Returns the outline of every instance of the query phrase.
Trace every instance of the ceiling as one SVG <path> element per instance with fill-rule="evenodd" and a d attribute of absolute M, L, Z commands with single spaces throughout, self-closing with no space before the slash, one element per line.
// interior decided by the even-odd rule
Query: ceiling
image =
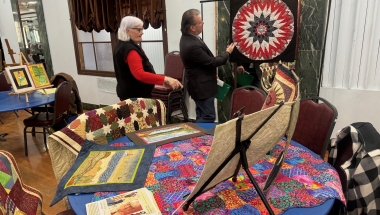
<path fill-rule="evenodd" d="M 36 0 L 18 0 L 19 10 L 20 10 L 20 14 L 31 13 L 36 12 L 35 9 Z"/>

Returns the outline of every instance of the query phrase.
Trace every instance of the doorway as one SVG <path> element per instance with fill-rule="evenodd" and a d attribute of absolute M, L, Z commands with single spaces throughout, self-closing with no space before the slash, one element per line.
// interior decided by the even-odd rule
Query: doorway
<path fill-rule="evenodd" d="M 16 25 L 18 28 L 16 29 L 18 38 L 20 51 L 23 52 L 29 62 L 34 63 L 41 63 L 43 64 L 48 75 L 50 77 L 54 74 L 52 66 L 50 51 L 43 9 L 42 0 L 11 0 L 12 5 L 12 9 L 14 12 L 14 18 Z"/>

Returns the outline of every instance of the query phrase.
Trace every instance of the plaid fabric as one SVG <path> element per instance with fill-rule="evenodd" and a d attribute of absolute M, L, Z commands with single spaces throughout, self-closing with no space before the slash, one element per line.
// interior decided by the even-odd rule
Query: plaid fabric
<path fill-rule="evenodd" d="M 337 138 L 331 142 L 331 150 L 329 156 L 329 162 L 333 165 L 339 160 L 340 152 L 339 150 L 347 150 L 345 148 L 350 147 L 349 151 L 353 151 L 353 156 L 343 163 L 340 167 L 345 173 L 347 184 L 345 195 L 347 200 L 347 210 L 349 215 L 366 214 L 380 214 L 380 177 L 379 179 L 380 171 L 380 142 L 372 142 L 373 138 L 367 138 L 360 129 L 368 129 L 368 127 L 362 127 L 363 123 L 357 123 L 346 127 L 337 132 Z M 351 144 L 342 145 L 343 141 L 349 134 L 352 140 Z M 375 129 L 370 125 L 373 129 L 371 135 L 380 136 Z M 366 132 L 367 137 L 368 137 L 368 133 Z"/>

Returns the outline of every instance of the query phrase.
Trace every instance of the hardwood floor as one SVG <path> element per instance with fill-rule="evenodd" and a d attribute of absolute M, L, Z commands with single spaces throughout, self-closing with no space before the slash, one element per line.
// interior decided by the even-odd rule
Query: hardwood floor
<path fill-rule="evenodd" d="M 4 113 L 0 113 L 0 118 L 3 120 L 4 124 L 0 124 L 0 133 L 9 133 L 6 137 L 6 142 L 0 142 L 0 149 L 10 152 L 15 158 L 21 173 L 22 178 L 24 183 L 39 190 L 43 196 L 43 212 L 47 215 L 54 215 L 67 209 L 64 201 L 60 201 L 55 205 L 51 207 L 49 206 L 55 194 L 58 182 L 56 180 L 52 168 L 49 154 L 45 147 L 43 140 L 43 134 L 37 134 L 33 138 L 31 134 L 27 134 L 28 142 L 28 147 L 29 157 L 25 156 L 24 151 L 23 128 L 24 130 L 23 119 L 31 115 L 25 111 L 18 111 L 19 118 L 12 112 Z"/>

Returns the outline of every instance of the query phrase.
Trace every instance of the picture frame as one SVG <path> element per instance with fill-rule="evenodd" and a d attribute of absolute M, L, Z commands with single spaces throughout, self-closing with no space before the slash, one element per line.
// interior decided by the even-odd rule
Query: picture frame
<path fill-rule="evenodd" d="M 21 66 L 6 67 L 5 69 L 5 73 L 12 86 L 14 93 L 21 93 L 30 91 L 35 90 L 35 87 L 30 75 L 30 74 L 26 65 L 19 65 Z"/>
<path fill-rule="evenodd" d="M 178 123 L 165 125 L 157 127 L 142 129 L 134 132 L 126 133 L 126 136 L 133 142 L 137 145 L 153 144 L 157 146 L 176 141 L 187 139 L 194 137 L 201 136 L 207 134 L 207 131 L 194 123 L 187 122 L 185 123 Z"/>
<path fill-rule="evenodd" d="M 41 63 L 37 64 L 31 64 L 27 65 L 28 70 L 30 74 L 30 76 L 34 84 L 35 88 L 43 88 L 51 85 L 50 81 L 43 64 Z"/>

